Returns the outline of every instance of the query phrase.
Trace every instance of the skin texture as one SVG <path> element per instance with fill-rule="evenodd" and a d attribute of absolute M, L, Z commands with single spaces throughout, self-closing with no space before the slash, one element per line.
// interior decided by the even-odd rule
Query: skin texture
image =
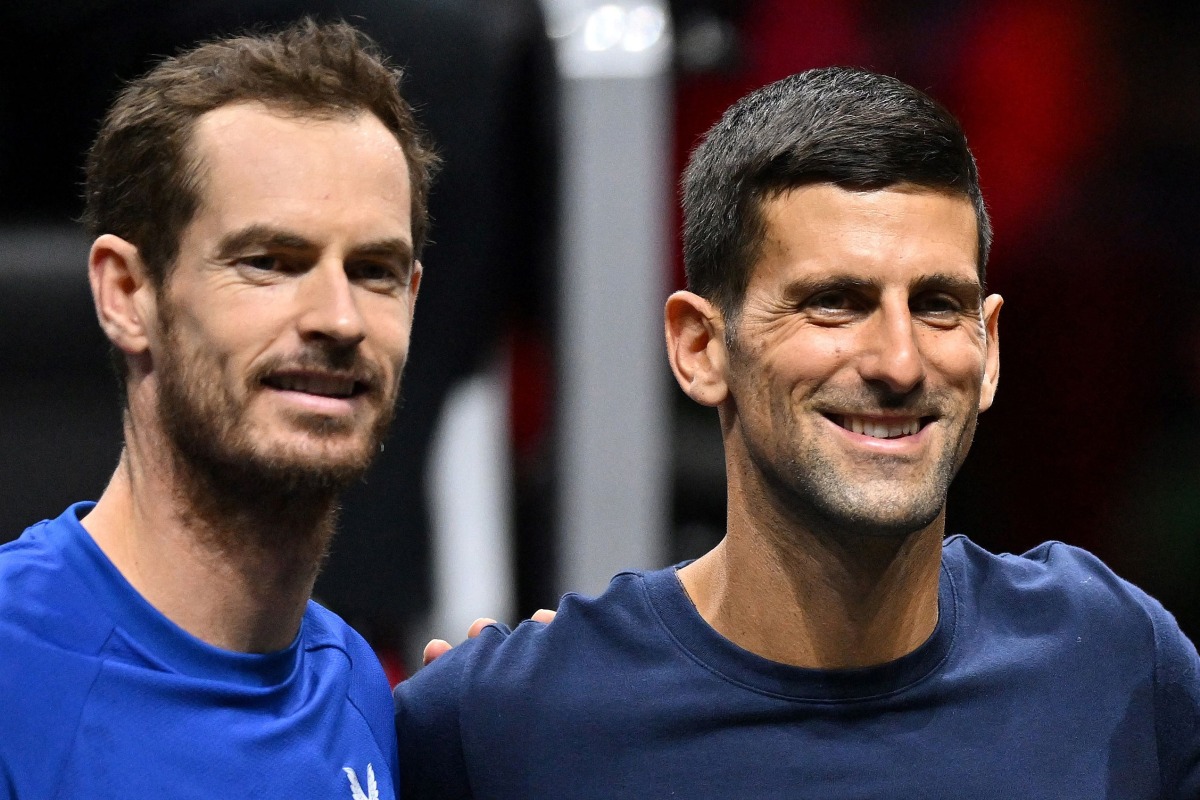
<path fill-rule="evenodd" d="M 878 191 L 854 192 L 818 183 L 764 201 L 767 237 L 736 321 L 731 328 L 712 304 L 689 292 L 674 293 L 666 305 L 667 348 L 675 375 L 689 397 L 719 409 L 726 456 L 729 510 L 727 536 L 717 548 L 681 571 L 681 580 L 703 617 L 727 638 L 761 656 L 800 666 L 838 669 L 883 663 L 913 651 L 936 625 L 938 569 L 947 489 L 968 451 L 978 413 L 991 405 L 998 377 L 998 295 L 983 298 L 976 271 L 976 230 L 973 209 L 964 197 L 904 185 Z M 867 425 L 863 433 L 848 431 L 855 419 Z"/>
<path fill-rule="evenodd" d="M 199 118 L 192 143 L 201 164 L 201 207 L 182 235 L 179 257 L 162 287 L 152 285 L 135 246 L 113 235 L 100 236 L 92 247 L 89 272 L 101 326 L 130 364 L 125 454 L 108 488 L 83 524 L 134 587 L 170 619 L 205 641 L 227 649 L 260 652 L 286 647 L 294 637 L 332 528 L 337 491 L 364 472 L 391 416 L 407 351 L 421 268 L 412 259 L 408 172 L 401 147 L 373 115 L 300 118 L 253 102 L 221 107 Z"/>

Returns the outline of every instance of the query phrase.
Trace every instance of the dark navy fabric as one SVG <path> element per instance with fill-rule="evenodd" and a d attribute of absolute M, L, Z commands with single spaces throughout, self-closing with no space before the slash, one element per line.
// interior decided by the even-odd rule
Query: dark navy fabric
<path fill-rule="evenodd" d="M 700 798 L 1005 798 L 1087 799 L 1200 798 L 1200 667 L 1195 649 L 1160 605 L 1083 551 L 1060 543 L 1045 544 L 1023 556 L 992 555 L 958 535 L 945 541 L 937 627 L 927 643 L 898 661 L 862 670 L 816 671 L 770 662 L 737 647 L 705 623 L 687 597 L 674 570 L 620 573 L 598 599 L 566 595 L 553 624 L 522 623 L 514 632 L 494 627 L 435 662 L 395 690 L 404 798 L 553 799 Z"/>
<path fill-rule="evenodd" d="M 296 641 L 285 651 L 261 655 L 223 651 L 192 637 L 151 607 L 125 580 L 78 522 L 91 504 L 77 504 L 53 521 L 39 523 L 0 550 L 0 798 L 26 800 L 136 798 L 208 799 L 217 798 L 391 798 L 397 773 L 392 707 L 383 671 L 368 645 L 338 617 L 310 602 Z"/>

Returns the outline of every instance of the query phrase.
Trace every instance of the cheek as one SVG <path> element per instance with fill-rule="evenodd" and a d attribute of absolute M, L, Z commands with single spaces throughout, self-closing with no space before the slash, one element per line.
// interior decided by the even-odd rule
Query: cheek
<path fill-rule="evenodd" d="M 928 368 L 942 377 L 945 382 L 951 385 L 978 386 L 981 382 L 985 365 L 985 345 L 979 336 L 972 330 L 959 329 L 948 331 L 929 331 L 921 346 L 922 352 Z"/>
<path fill-rule="evenodd" d="M 378 308 L 373 308 L 368 311 L 368 343 L 379 356 L 391 363 L 402 365 L 406 359 L 410 347 L 412 318 L 406 306 L 397 309 L 397 304 L 391 303 Z"/>

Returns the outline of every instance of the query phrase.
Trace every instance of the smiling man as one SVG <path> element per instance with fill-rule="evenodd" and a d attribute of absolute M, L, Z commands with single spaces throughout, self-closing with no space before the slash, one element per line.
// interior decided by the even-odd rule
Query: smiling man
<path fill-rule="evenodd" d="M 668 359 L 685 394 L 718 411 L 727 470 L 728 516 L 724 541 L 698 560 L 662 571 L 621 573 L 598 599 L 566 596 L 553 624 L 488 629 L 397 688 L 397 718 L 406 798 L 979 798 L 1200 798 L 1200 666 L 1196 651 L 1162 607 L 1079 549 L 1052 542 L 1021 556 L 989 554 L 959 535 L 943 539 L 948 486 L 967 454 L 979 414 L 993 404 L 999 375 L 999 296 L 985 293 L 984 276 L 991 235 L 973 158 L 957 121 L 931 99 L 894 79 L 840 67 L 803 73 L 754 92 L 730 109 L 693 154 L 684 182 L 684 249 L 690 290 L 672 294 L 665 308 Z"/>
<path fill-rule="evenodd" d="M 105 119 L 88 161 L 86 222 L 95 236 L 88 271 L 100 325 L 112 343 L 125 394 L 125 448 L 112 480 L 97 503 L 79 503 L 0 550 L 0 797 L 16 798 L 389 797 L 398 780 L 389 688 L 373 652 L 345 623 L 308 599 L 333 529 L 339 491 L 362 475 L 379 446 L 397 399 L 420 277 L 429 178 L 435 161 L 397 88 L 397 75 L 353 27 L 304 22 L 277 34 L 220 39 L 168 60 L 124 90 Z"/>

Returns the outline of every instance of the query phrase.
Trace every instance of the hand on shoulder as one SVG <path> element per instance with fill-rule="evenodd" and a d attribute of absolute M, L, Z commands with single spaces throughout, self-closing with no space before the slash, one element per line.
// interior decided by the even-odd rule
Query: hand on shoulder
<path fill-rule="evenodd" d="M 423 665 L 426 666 L 454 647 L 447 641 L 442 639 L 433 639 L 428 642 L 423 651 Z M 469 628 L 467 634 L 468 638 L 475 638 L 485 627 L 497 621 L 493 619 L 484 617 L 475 620 Z M 553 621 L 557 611 L 546 609 L 540 609 L 531 616 L 532 620 L 546 625 Z"/>

